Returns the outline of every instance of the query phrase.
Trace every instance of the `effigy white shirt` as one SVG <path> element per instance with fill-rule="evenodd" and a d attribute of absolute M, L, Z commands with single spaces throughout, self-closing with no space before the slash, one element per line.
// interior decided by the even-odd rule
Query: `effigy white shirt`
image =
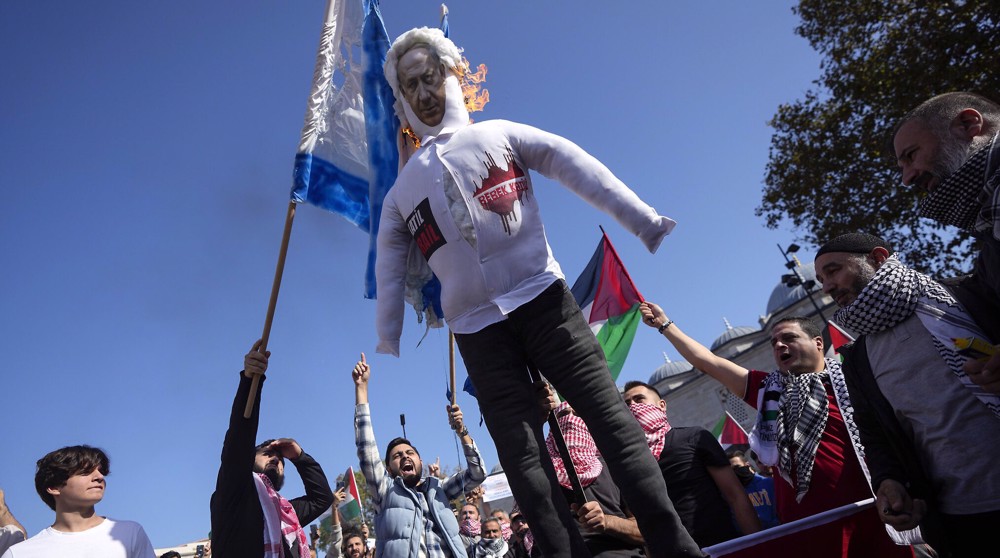
<path fill-rule="evenodd" d="M 441 283 L 443 316 L 454 333 L 473 333 L 505 319 L 507 314 L 532 299 L 563 275 L 548 246 L 529 168 L 561 183 L 587 202 L 610 215 L 654 252 L 676 222 L 658 214 L 595 158 L 565 138 L 525 125 L 499 119 L 443 130 L 436 136 L 425 138 L 423 145 L 409 160 L 384 200 L 377 243 L 376 275 L 378 294 L 376 312 L 379 352 L 398 356 L 404 309 L 403 297 L 407 255 L 414 241 Z M 448 192 L 460 192 L 461 199 L 450 198 Z"/>

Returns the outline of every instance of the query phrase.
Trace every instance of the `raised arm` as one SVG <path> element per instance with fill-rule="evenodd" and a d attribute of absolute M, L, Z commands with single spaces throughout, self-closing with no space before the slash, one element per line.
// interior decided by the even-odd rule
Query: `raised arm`
<path fill-rule="evenodd" d="M 654 303 L 647 301 L 641 304 L 640 308 L 643 318 L 643 322 L 648 326 L 658 330 L 677 350 L 687 361 L 697 369 L 713 378 L 722 384 L 735 395 L 742 398 L 745 394 L 747 379 L 749 374 L 747 369 L 726 359 L 717 356 L 709 349 L 683 333 L 673 321 L 668 319 L 663 310 Z"/>
<path fill-rule="evenodd" d="M 458 405 L 447 405 L 450 426 L 460 437 L 467 463 L 466 469 L 453 475 L 442 482 L 442 487 L 446 495 L 451 499 L 456 498 L 471 490 L 482 483 L 486 476 L 482 458 L 464 422 L 462 413 Z"/>
<path fill-rule="evenodd" d="M 5 502 L 4 490 L 0 489 L 0 528 L 11 526 L 21 531 L 19 537 L 16 534 L 11 537 L 11 543 L 22 541 L 26 538 L 27 534 L 25 529 L 14 516 Z"/>
<path fill-rule="evenodd" d="M 334 493 L 334 501 L 331 507 L 331 532 L 329 550 L 325 558 L 341 558 L 342 554 L 343 530 L 342 532 L 341 520 L 339 512 L 339 506 L 346 498 L 346 487 L 339 487 Z"/>
<path fill-rule="evenodd" d="M 309 454 L 305 453 L 297 442 L 290 438 L 282 438 L 272 442 L 269 447 L 277 451 L 294 465 L 306 490 L 306 494 L 290 501 L 302 525 L 306 525 L 317 518 L 330 507 L 333 502 L 333 494 L 327 478 L 320 465 Z"/>
<path fill-rule="evenodd" d="M 380 511 L 383 494 L 388 490 L 391 480 L 381 459 L 371 423 L 370 409 L 368 403 L 368 384 L 370 376 L 370 369 L 366 361 L 365 355 L 362 353 L 352 372 L 352 376 L 355 386 L 356 401 L 355 420 L 355 431 L 357 451 L 359 459 L 361 471 L 365 478 L 367 488 L 377 511 Z"/>
<path fill-rule="evenodd" d="M 261 400 L 270 351 L 260 352 L 262 341 L 258 339 L 244 358 L 244 369 L 240 376 L 240 382 L 232 405 L 229 426 L 224 438 L 221 456 L 221 464 L 217 479 L 216 494 L 212 497 L 221 499 L 220 504 L 240 495 L 248 483 L 252 482 L 251 473 L 253 469 L 256 439 L 258 427 Z M 243 410 L 249 394 L 252 378 L 259 375 L 261 382 L 250 418 L 243 418 Z"/>

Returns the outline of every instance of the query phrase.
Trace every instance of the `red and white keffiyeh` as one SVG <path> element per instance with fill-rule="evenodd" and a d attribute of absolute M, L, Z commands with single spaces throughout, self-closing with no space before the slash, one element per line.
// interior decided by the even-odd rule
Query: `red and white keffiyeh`
<path fill-rule="evenodd" d="M 503 540 L 509 541 L 512 535 L 511 527 L 509 522 L 504 521 L 500 520 L 499 522 L 501 527 L 501 531 Z"/>
<path fill-rule="evenodd" d="M 309 544 L 304 531 L 290 502 L 275 491 L 269 479 L 264 474 L 254 473 L 253 478 L 263 513 L 265 525 L 264 534 L 264 558 L 282 558 L 283 554 L 282 545 L 283 538 L 290 548 L 294 547 L 294 542 L 298 540 L 300 552 L 308 552 Z"/>
<path fill-rule="evenodd" d="M 665 411 L 660 406 L 644 403 L 632 403 L 629 408 L 633 415 L 639 423 L 643 430 L 650 450 L 654 458 L 658 460 L 664 447 L 666 434 L 670 431 L 671 427 L 667 419 Z"/>
<path fill-rule="evenodd" d="M 481 525 L 478 519 L 469 517 L 459 522 L 459 530 L 460 534 L 471 537 L 474 537 L 480 535 L 481 529 Z"/>
<path fill-rule="evenodd" d="M 599 475 L 603 468 L 596 445 L 583 419 L 572 413 L 562 413 L 570 408 L 568 402 L 563 402 L 555 410 L 556 416 L 574 466 L 581 483 L 585 487 L 590 485 Z M 546 446 L 553 463 L 560 485 L 568 489 L 573 489 L 562 459 L 556 446 L 554 436 L 550 431 L 546 439 Z"/>
<path fill-rule="evenodd" d="M 530 530 L 530 525 L 523 532 L 521 536 L 521 541 L 527 552 L 530 556 L 534 543 L 533 535 Z M 520 511 L 519 505 L 515 502 L 510 514 L 512 518 L 518 515 L 522 515 L 522 520 L 526 522 L 523 515 Z"/>

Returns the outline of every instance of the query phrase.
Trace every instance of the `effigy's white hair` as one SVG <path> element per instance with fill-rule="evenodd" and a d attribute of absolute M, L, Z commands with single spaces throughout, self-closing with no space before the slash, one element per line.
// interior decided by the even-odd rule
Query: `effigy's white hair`
<path fill-rule="evenodd" d="M 394 105 L 397 114 L 402 121 L 405 117 L 401 102 L 402 96 L 399 90 L 397 67 L 398 61 L 401 56 L 414 47 L 420 45 L 425 46 L 435 53 L 443 65 L 456 73 L 460 72 L 462 57 L 459 49 L 439 28 L 420 27 L 409 30 L 398 37 L 393 43 L 387 54 L 383 68 L 385 76 L 396 98 Z"/>

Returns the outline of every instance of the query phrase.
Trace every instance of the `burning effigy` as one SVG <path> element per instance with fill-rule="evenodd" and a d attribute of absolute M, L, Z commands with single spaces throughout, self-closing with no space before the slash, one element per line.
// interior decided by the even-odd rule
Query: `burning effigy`
<path fill-rule="evenodd" d="M 553 179 L 614 218 L 653 253 L 676 224 L 645 203 L 598 160 L 567 139 L 527 125 L 498 119 L 470 123 L 468 102 L 484 103 L 489 94 L 470 93 L 461 81 L 480 84 L 486 68 L 471 73 L 458 48 L 438 29 L 416 28 L 398 37 L 386 55 L 385 76 L 396 98 L 394 109 L 402 124 L 420 141 L 384 199 L 379 227 L 376 262 L 378 351 L 399 356 L 408 260 L 420 255 L 439 280 L 442 312 L 455 337 L 513 492 L 532 527 L 536 543 L 546 556 L 587 555 L 586 546 L 567 508 L 552 501 L 551 479 L 543 472 L 531 433 L 538 419 L 526 370 L 541 372 L 583 417 L 615 478 L 637 480 L 619 487 L 635 512 L 648 545 L 655 556 L 699 555 L 698 547 L 677 518 L 662 486 L 662 476 L 647 447 L 644 434 L 622 403 L 597 340 L 572 296 L 548 244 L 530 176 L 533 170 Z"/>

